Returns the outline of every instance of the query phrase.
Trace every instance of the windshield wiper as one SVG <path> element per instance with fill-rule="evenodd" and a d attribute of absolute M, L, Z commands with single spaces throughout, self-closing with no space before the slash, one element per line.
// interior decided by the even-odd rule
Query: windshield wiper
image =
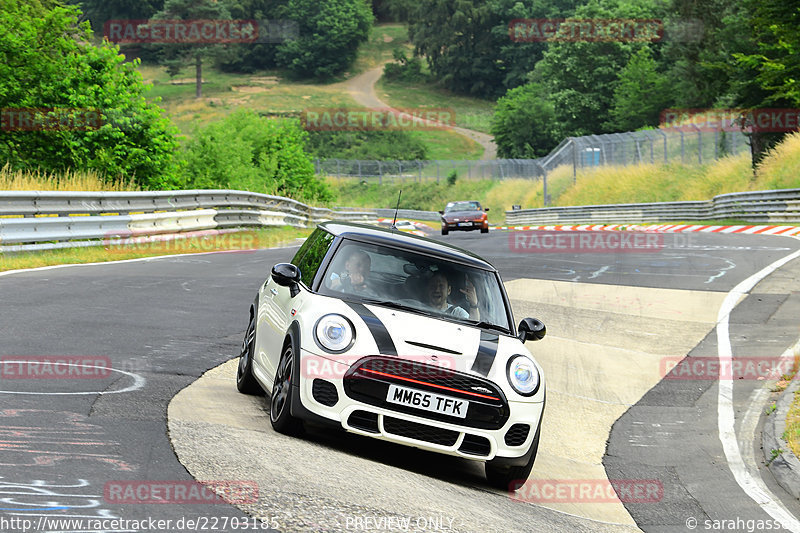
<path fill-rule="evenodd" d="M 365 303 L 384 306 L 397 309 L 414 311 L 419 313 L 419 310 L 411 307 L 407 306 L 391 301 L 382 300 L 365 297 L 360 298 L 360 300 Z"/>
<path fill-rule="evenodd" d="M 476 322 L 471 321 L 470 324 L 480 328 L 491 329 L 503 332 L 504 333 L 510 334 L 510 330 L 507 328 L 499 325 L 484 321 Z"/>

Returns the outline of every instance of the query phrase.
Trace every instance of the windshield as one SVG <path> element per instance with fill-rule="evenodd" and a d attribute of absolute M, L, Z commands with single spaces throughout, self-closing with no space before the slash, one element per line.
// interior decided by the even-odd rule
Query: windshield
<path fill-rule="evenodd" d="M 445 207 L 445 212 L 458 211 L 473 211 L 477 210 L 480 211 L 481 209 L 480 203 L 476 202 L 451 202 Z"/>
<path fill-rule="evenodd" d="M 319 290 L 321 294 L 395 306 L 449 320 L 472 323 L 484 323 L 482 327 L 494 327 L 510 332 L 509 320 L 499 284 L 499 277 L 494 273 L 414 253 L 376 245 L 345 241 L 338 249 L 327 270 Z"/>

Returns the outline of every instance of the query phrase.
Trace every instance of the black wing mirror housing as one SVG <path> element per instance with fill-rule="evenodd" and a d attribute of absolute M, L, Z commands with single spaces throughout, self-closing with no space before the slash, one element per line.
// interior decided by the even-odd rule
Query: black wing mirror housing
<path fill-rule="evenodd" d="M 518 327 L 519 337 L 521 341 L 528 341 L 526 340 L 536 341 L 540 340 L 546 336 L 546 328 L 543 322 L 535 318 L 525 318 L 520 323 Z"/>
<path fill-rule="evenodd" d="M 299 293 L 299 289 L 298 285 L 301 278 L 301 273 L 298 267 L 289 263 L 280 263 L 273 266 L 271 273 L 271 277 L 278 285 L 282 286 L 289 287 L 291 297 L 295 296 Z"/>

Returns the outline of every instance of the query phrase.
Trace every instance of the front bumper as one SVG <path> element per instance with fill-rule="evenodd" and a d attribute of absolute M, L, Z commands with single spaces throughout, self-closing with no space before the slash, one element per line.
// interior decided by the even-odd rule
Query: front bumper
<path fill-rule="evenodd" d="M 335 424 L 353 433 L 440 453 L 483 461 L 501 458 L 513 459 L 525 456 L 533 443 L 544 408 L 544 402 L 538 403 L 507 401 L 504 396 L 500 416 L 489 420 L 490 410 L 483 409 L 483 415 L 461 421 L 444 420 L 445 416 L 375 400 L 377 396 L 364 395 L 365 385 L 359 381 L 356 394 L 345 378 L 359 363 L 349 366 L 335 362 L 339 367 L 336 371 L 337 376 L 302 377 L 298 380 L 295 397 L 301 404 L 292 413 L 302 418 Z"/>
<path fill-rule="evenodd" d="M 442 221 L 442 228 L 451 231 L 470 231 L 478 229 L 489 229 L 488 221 L 483 221 L 477 220 L 475 221 L 447 222 Z"/>

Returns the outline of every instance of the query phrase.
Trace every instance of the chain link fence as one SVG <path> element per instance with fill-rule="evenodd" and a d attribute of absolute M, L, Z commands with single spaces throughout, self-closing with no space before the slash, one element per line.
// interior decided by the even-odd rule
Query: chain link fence
<path fill-rule="evenodd" d="M 683 127 L 566 138 L 547 156 L 536 159 L 446 160 L 385 161 L 328 159 L 315 161 L 316 173 L 322 175 L 379 182 L 444 180 L 454 170 L 460 179 L 501 179 L 518 178 L 531 179 L 546 178 L 547 173 L 562 165 L 572 166 L 574 174 L 580 168 L 613 165 L 623 166 L 644 163 L 662 163 L 674 162 L 702 164 L 724 156 L 750 150 L 749 141 L 744 133 L 737 131 L 705 131 L 696 127 L 692 130 Z"/>

